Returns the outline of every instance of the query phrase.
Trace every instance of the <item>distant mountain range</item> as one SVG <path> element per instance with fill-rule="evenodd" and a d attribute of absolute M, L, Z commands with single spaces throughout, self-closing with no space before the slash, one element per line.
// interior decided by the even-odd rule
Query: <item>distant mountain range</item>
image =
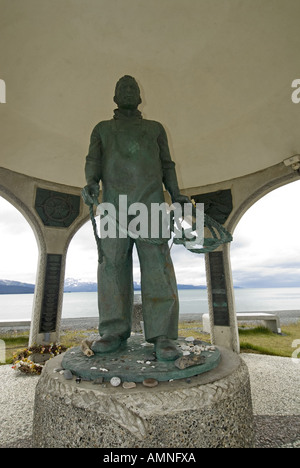
<path fill-rule="evenodd" d="M 30 294 L 34 293 L 35 285 L 33 284 L 24 283 L 15 281 L 4 280 L 0 280 L 0 294 Z"/>
<path fill-rule="evenodd" d="M 0 280 L 0 294 L 34 294 L 35 285 L 33 284 L 7 280 Z M 93 282 L 86 282 L 82 281 L 72 278 L 65 279 L 64 292 L 68 293 L 75 292 L 97 292 L 97 283 Z M 178 284 L 178 289 L 206 289 L 206 286 L 200 286 L 190 285 Z M 141 286 L 138 282 L 134 282 L 134 290 L 139 291 L 141 290 Z"/>

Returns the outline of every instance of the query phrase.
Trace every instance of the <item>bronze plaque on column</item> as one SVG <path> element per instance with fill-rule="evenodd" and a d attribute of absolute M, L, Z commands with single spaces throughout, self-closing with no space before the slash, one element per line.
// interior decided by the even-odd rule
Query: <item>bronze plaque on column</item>
<path fill-rule="evenodd" d="M 208 254 L 209 256 L 210 274 L 211 280 L 212 298 L 213 308 L 214 326 L 229 326 L 229 315 L 227 293 L 225 276 L 224 269 L 223 252 L 212 252 Z"/>
<path fill-rule="evenodd" d="M 47 257 L 46 269 L 46 273 L 44 287 L 43 299 L 39 333 L 48 333 L 56 331 L 56 326 L 58 305 L 60 282 L 61 273 L 62 255 L 54 254 L 48 254 Z"/>

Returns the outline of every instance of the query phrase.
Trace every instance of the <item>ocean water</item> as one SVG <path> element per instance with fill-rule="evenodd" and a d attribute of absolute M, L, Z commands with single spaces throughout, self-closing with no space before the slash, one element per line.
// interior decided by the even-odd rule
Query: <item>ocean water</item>
<path fill-rule="evenodd" d="M 300 311 L 300 288 L 259 288 L 255 289 L 235 289 L 235 299 L 237 312 L 251 312 L 263 311 L 268 312 L 287 311 L 291 310 L 296 311 Z M 65 293 L 64 297 L 62 318 L 98 317 L 97 304 L 97 293 Z M 31 318 L 31 314 L 33 302 L 33 294 L 21 294 L 17 295 L 0 295 L 0 320 L 23 320 Z M 208 312 L 207 290 L 202 290 L 190 289 L 190 290 L 179 290 L 180 308 L 180 314 L 197 314 L 201 315 Z"/>

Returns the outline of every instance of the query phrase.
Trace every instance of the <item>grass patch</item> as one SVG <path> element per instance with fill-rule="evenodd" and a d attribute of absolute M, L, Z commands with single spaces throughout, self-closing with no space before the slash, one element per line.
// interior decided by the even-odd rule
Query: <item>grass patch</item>
<path fill-rule="evenodd" d="M 17 354 L 18 351 L 27 347 L 28 346 L 29 338 L 29 333 L 23 332 L 22 331 L 22 335 L 17 335 L 5 334 L 1 336 L 0 335 L 0 339 L 4 341 L 5 343 L 5 349 L 6 363 L 0 363 L 0 365 L 7 364 L 11 364 L 13 361 L 13 355 Z"/>
<path fill-rule="evenodd" d="M 187 337 L 192 336 L 197 339 L 210 343 L 211 342 L 210 337 L 210 335 L 206 333 L 203 333 L 203 329 L 202 322 L 194 322 L 190 321 L 192 322 L 180 322 L 179 325 L 179 336 L 182 337 Z"/>
<path fill-rule="evenodd" d="M 282 335 L 276 334 L 264 327 L 260 326 L 253 327 L 242 325 L 239 329 L 239 334 L 241 353 L 252 353 L 270 355 L 285 357 L 292 357 L 292 353 L 296 350 L 292 347 L 292 343 L 296 340 L 300 340 L 300 320 L 299 322 L 282 326 Z M 179 335 L 183 337 L 194 336 L 194 337 L 203 341 L 210 342 L 210 335 L 206 334 L 202 332 L 202 322 L 181 322 L 179 325 Z"/>
<path fill-rule="evenodd" d="M 94 328 L 96 329 L 82 330 L 77 331 L 71 330 L 67 330 L 61 333 L 61 338 L 60 340 L 61 344 L 68 348 L 70 347 L 77 346 L 85 339 L 89 337 L 93 334 L 98 334 L 98 329 Z"/>
<path fill-rule="evenodd" d="M 17 354 L 27 348 L 29 343 L 29 332 L 23 332 L 18 336 L 16 331 L 15 333 L 8 332 L 0 336 L 0 339 L 5 342 L 5 354 L 6 362 L 1 362 L 0 365 L 11 364 L 13 363 L 13 356 Z M 61 333 L 61 339 L 60 341 L 62 345 L 68 348 L 74 346 L 76 346 L 80 344 L 82 340 L 93 333 L 97 333 L 96 329 L 91 330 L 85 330 L 73 331 L 69 330 Z"/>
<path fill-rule="evenodd" d="M 263 327 L 247 328 L 239 329 L 241 352 L 254 352 L 262 354 L 273 355 L 284 357 L 292 357 L 292 353 L 296 349 L 292 347 L 293 342 L 300 339 L 300 320 L 299 322 L 282 326 L 282 335 L 275 334 Z"/>

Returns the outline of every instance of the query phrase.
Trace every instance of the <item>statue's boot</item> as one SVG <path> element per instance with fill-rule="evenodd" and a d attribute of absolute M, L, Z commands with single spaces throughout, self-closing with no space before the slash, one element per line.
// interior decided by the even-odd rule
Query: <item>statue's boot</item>
<path fill-rule="evenodd" d="M 171 361 L 175 360 L 181 356 L 182 356 L 182 354 L 178 349 L 174 340 L 169 339 L 165 336 L 161 336 L 156 338 L 154 342 L 155 344 L 155 348 L 156 356 L 159 361 Z"/>
<path fill-rule="evenodd" d="M 107 353 L 115 351 L 121 346 L 122 342 L 122 341 L 119 335 L 104 335 L 98 340 L 93 342 L 91 349 L 94 353 Z"/>

